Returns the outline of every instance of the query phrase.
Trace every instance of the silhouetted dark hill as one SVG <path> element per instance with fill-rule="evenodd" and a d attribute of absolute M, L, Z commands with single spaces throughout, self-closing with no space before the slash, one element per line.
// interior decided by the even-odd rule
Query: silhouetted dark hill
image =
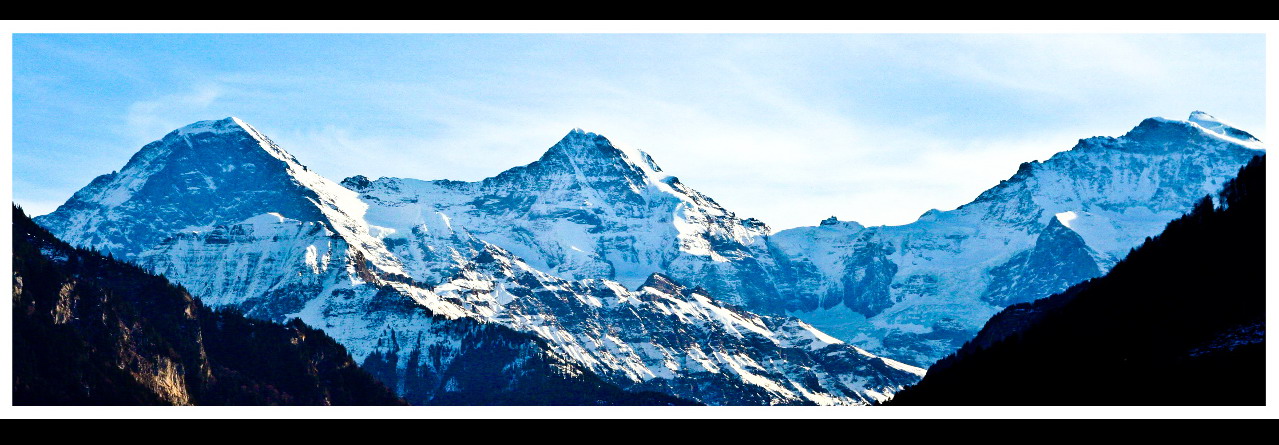
<path fill-rule="evenodd" d="M 1258 155 L 1222 188 L 1216 207 L 1208 196 L 1190 213 L 1168 224 L 1164 232 L 1131 252 L 1106 275 L 1074 286 L 1062 293 L 1030 303 L 1012 305 L 991 319 L 977 336 L 958 351 L 935 364 L 921 382 L 895 395 L 889 405 L 1265 405 L 1265 159 Z"/>
<path fill-rule="evenodd" d="M 14 267 L 13 286 L 14 404 L 19 405 L 399 405 L 405 403 L 352 360 L 344 348 L 328 336 L 298 321 L 282 324 L 247 319 L 238 313 L 207 308 L 183 289 L 138 267 L 91 251 L 73 248 L 31 221 L 17 206 L 13 210 Z"/>

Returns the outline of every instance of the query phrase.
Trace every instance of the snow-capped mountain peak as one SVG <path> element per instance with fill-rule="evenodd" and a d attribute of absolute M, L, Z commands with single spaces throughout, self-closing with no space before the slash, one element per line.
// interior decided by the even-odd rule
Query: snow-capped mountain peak
<path fill-rule="evenodd" d="M 1261 141 L 1249 133 L 1213 116 L 1201 111 L 1194 111 L 1189 116 L 1188 121 L 1211 132 L 1227 137 L 1254 148 L 1262 149 Z"/>
<path fill-rule="evenodd" d="M 139 150 L 119 171 L 100 176 L 52 213 L 36 218 L 37 222 L 66 234 L 63 238 L 74 244 L 91 245 L 129 259 L 175 230 L 185 227 L 232 223 L 261 213 L 264 207 L 298 220 L 317 221 L 323 218 L 316 207 L 295 193 L 300 184 L 292 172 L 304 170 L 296 161 L 251 127 L 236 118 L 229 117 L 221 120 L 200 121 L 175 130 Z"/>
<path fill-rule="evenodd" d="M 1232 146 L 1237 145 L 1256 150 L 1265 149 L 1264 144 L 1252 135 L 1205 113 L 1196 111 L 1185 120 L 1156 117 L 1148 118 L 1120 139 L 1133 143 L 1118 147 L 1126 150 L 1138 146 L 1145 149 L 1168 150 L 1177 151 L 1211 149 L 1228 149 Z M 1090 138 L 1104 141 L 1112 138 Z"/>
<path fill-rule="evenodd" d="M 188 135 L 200 133 L 223 133 L 239 131 L 244 131 L 245 124 L 237 117 L 233 116 L 217 120 L 208 120 L 195 122 L 177 129 L 176 132 L 182 135 Z"/>
<path fill-rule="evenodd" d="M 649 155 L 641 150 L 617 146 L 604 136 L 578 128 L 574 128 L 541 156 L 537 162 L 525 167 L 547 174 L 570 174 L 586 180 L 602 181 L 621 180 L 637 185 L 661 182 L 666 176 Z"/>
<path fill-rule="evenodd" d="M 1221 123 L 1221 121 L 1215 117 L 1203 111 L 1196 110 L 1191 112 L 1189 116 L 1189 121 L 1199 123 L 1202 125 L 1203 122 L 1212 122 Z"/>
<path fill-rule="evenodd" d="M 250 219 L 269 212 L 303 223 L 316 223 L 348 240 L 365 260 L 376 263 L 382 270 L 403 275 L 398 264 L 390 258 L 361 218 L 367 206 L 359 200 L 357 194 L 313 172 L 255 128 L 235 116 L 217 120 L 201 121 L 186 125 L 143 147 L 120 171 L 100 176 L 52 213 L 36 218 L 37 222 L 50 228 L 73 244 L 92 246 L 130 260 L 187 228 L 216 228 L 251 223 Z"/>
<path fill-rule="evenodd" d="M 557 158 L 564 158 L 571 161 L 585 161 L 602 158 L 622 157 L 620 151 L 616 150 L 608 139 L 598 134 L 586 131 L 580 128 L 575 128 L 570 131 L 542 155 L 541 160 Z"/>

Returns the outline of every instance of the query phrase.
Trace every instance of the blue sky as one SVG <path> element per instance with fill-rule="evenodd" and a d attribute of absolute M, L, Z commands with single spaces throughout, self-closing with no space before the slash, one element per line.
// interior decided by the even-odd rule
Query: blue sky
<path fill-rule="evenodd" d="M 574 126 L 605 135 L 616 143 L 646 150 L 666 170 L 744 217 L 758 217 L 777 229 L 813 224 L 830 215 L 867 224 L 908 223 L 930 208 L 952 209 L 1014 173 L 1020 162 L 1043 159 L 1087 136 L 1122 134 L 1147 116 L 1182 117 L 1201 109 L 1267 140 L 1264 124 L 1264 36 L 1219 34 L 932 35 L 928 34 L 470 34 L 460 35 L 360 34 L 18 34 L 13 37 L 13 199 L 34 214 L 49 212 L 97 175 L 119 169 L 141 146 L 186 123 L 235 115 L 251 123 L 312 168 L 336 181 L 351 175 L 477 180 L 532 161 Z"/>

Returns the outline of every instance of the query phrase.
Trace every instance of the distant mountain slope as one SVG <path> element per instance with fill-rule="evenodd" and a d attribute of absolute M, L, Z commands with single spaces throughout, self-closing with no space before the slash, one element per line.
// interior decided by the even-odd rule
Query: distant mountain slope
<path fill-rule="evenodd" d="M 1255 157 L 1220 191 L 1217 208 L 1207 196 L 1187 215 L 1168 224 L 1162 234 L 1148 240 L 1104 275 L 1045 299 L 1010 306 L 991 319 L 979 334 L 956 353 L 936 363 L 920 383 L 897 394 L 889 403 L 897 405 L 1265 405 L 1265 210 L 1266 204 L 1265 157 Z"/>
<path fill-rule="evenodd" d="M 1072 149 L 1054 154 L 1048 160 L 1023 163 L 1016 173 L 963 206 L 947 211 L 929 210 L 913 223 L 897 226 L 863 227 L 855 223 L 829 220 L 818 226 L 783 230 L 768 241 L 801 280 L 790 297 L 791 314 L 832 335 L 876 353 L 924 367 L 955 350 L 1003 307 L 1048 296 L 1083 280 L 1100 275 L 1145 238 L 1157 234 L 1166 223 L 1190 210 L 1199 197 L 1214 193 L 1252 157 L 1264 153 L 1263 144 L 1253 136 L 1199 111 L 1182 120 L 1149 117 L 1121 137 L 1096 137 L 1080 140 Z"/>
<path fill-rule="evenodd" d="M 13 292 L 14 403 L 20 405 L 397 405 L 405 403 L 359 367 L 340 345 L 327 336 L 295 320 L 285 325 L 247 319 L 235 312 L 211 310 L 178 287 L 135 266 L 89 251 L 71 248 L 31 221 L 19 208 L 13 208 L 14 260 Z"/>

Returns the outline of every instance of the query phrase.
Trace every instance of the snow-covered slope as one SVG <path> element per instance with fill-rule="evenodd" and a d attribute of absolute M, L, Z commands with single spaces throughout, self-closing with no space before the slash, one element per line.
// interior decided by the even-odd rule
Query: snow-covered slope
<path fill-rule="evenodd" d="M 69 242 L 111 251 L 167 276 L 211 304 L 237 307 L 253 316 L 270 319 L 297 317 L 335 337 L 355 356 L 383 370 L 377 373 L 404 394 L 429 388 L 445 393 L 463 383 L 446 378 L 458 359 L 471 363 L 487 350 L 510 361 L 505 373 L 537 372 L 530 363 L 571 373 L 591 372 L 625 389 L 652 390 L 712 404 L 857 404 L 883 398 L 922 375 L 922 371 L 845 344 L 793 318 L 760 316 L 713 299 L 714 291 L 687 288 L 653 271 L 726 267 L 733 270 L 752 245 L 762 244 L 763 224 L 738 218 L 665 174 L 642 152 L 617 149 L 599 136 L 575 130 L 539 161 L 479 183 L 347 179 L 344 187 L 313 173 L 245 122 L 230 118 L 186 126 L 147 146 L 119 172 L 99 177 L 55 212 L 36 220 Z M 493 329 L 532 335 L 534 342 L 513 334 L 493 342 Z"/>
<path fill-rule="evenodd" d="M 1092 137 L 1045 161 L 1023 163 L 1011 178 L 982 193 L 975 201 L 950 211 L 929 210 L 912 224 L 863 228 L 849 223 L 827 224 L 781 231 L 769 240 L 800 268 L 821 276 L 812 292 L 819 297 L 818 305 L 803 304 L 794 314 L 821 329 L 873 351 L 925 367 L 955 349 L 1003 306 L 1045 297 L 1082 280 L 1100 275 L 1148 236 L 1159 233 L 1164 225 L 1216 190 L 1263 147 L 1259 140 L 1202 112 L 1194 112 L 1188 120 L 1149 118 L 1122 137 Z"/>

